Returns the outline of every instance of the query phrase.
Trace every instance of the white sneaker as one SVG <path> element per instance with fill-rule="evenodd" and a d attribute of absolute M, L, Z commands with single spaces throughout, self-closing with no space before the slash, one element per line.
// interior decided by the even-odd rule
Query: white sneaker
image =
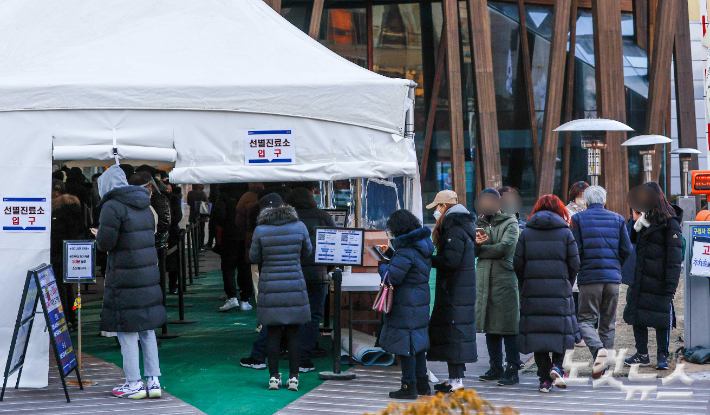
<path fill-rule="evenodd" d="M 449 379 L 449 384 L 451 388 L 452 392 L 453 391 L 465 388 L 464 387 L 463 383 L 463 379 L 459 379 Z"/>
<path fill-rule="evenodd" d="M 240 306 L 239 304 L 239 300 L 236 298 L 229 298 L 225 303 L 219 310 L 222 312 L 225 312 Z"/>
<path fill-rule="evenodd" d="M 143 382 L 139 381 L 137 385 L 131 387 L 131 385 L 127 382 L 121 387 L 114 388 L 112 392 L 114 396 L 121 398 L 136 399 L 144 399 L 147 395 L 145 386 Z"/>
<path fill-rule="evenodd" d="M 241 311 L 248 311 L 252 310 L 252 306 L 247 302 L 249 301 L 243 301 L 241 302 L 240 303 L 240 307 Z"/>
<path fill-rule="evenodd" d="M 255 329 L 256 334 L 257 333 L 260 333 L 262 329 L 262 325 L 258 325 Z"/>
<path fill-rule="evenodd" d="M 295 377 L 293 377 L 288 380 L 288 390 L 294 391 L 298 391 L 299 380 Z"/>
<path fill-rule="evenodd" d="M 147 392 L 149 398 L 157 399 L 162 397 L 162 392 L 160 383 L 157 377 L 150 377 L 147 381 Z"/>
<path fill-rule="evenodd" d="M 277 390 L 280 388 L 278 387 L 282 385 L 281 377 L 280 373 L 278 378 L 272 376 L 269 381 L 269 390 Z"/>

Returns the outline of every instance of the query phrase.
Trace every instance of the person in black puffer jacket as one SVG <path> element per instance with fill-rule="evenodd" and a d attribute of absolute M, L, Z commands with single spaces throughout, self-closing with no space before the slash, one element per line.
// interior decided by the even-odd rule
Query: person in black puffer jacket
<path fill-rule="evenodd" d="M 153 180 L 151 173 L 144 171 L 137 171 L 129 180 L 129 184 L 135 186 L 144 187 L 149 190 L 151 206 L 155 212 L 158 218 L 155 235 L 156 245 L 157 249 L 167 248 L 168 244 L 168 234 L 170 226 L 170 202 L 167 196 L 161 193 L 158 187 L 157 182 Z M 163 189 L 167 192 L 167 187 Z"/>
<path fill-rule="evenodd" d="M 302 261 L 302 269 L 307 285 L 311 316 L 311 320 L 301 326 L 299 334 L 302 348 L 300 370 L 309 371 L 315 368 L 311 361 L 318 341 L 320 320 L 322 320 L 329 279 L 327 266 L 315 264 L 315 248 L 311 255 Z M 288 201 L 291 206 L 295 208 L 300 221 L 305 224 L 309 234 L 312 246 L 315 247 L 316 241 L 316 227 L 334 227 L 335 224 L 330 214 L 318 208 L 312 189 L 300 188 L 294 188 Z"/>
<path fill-rule="evenodd" d="M 109 253 L 102 310 L 100 321 L 100 330 L 118 333 L 124 360 L 123 367 L 126 374 L 126 384 L 113 390 L 115 396 L 138 399 L 147 396 L 156 397 L 160 395 L 158 351 L 154 329 L 163 325 L 167 319 L 159 279 L 157 251 L 155 247 L 155 224 L 153 214 L 150 209 L 150 197 L 147 189 L 128 185 L 125 174 L 119 166 L 112 166 L 98 179 L 101 213 L 96 239 L 98 249 Z M 138 343 L 139 337 L 143 352 L 145 375 L 149 377 L 148 392 L 141 381 L 138 354 Z"/>
<path fill-rule="evenodd" d="M 402 369 L 402 385 L 398 391 L 390 392 L 389 397 L 396 399 L 416 399 L 419 392 L 426 394 L 430 390 L 428 384 L 418 392 L 417 379 L 423 379 L 427 377 L 426 359 L 425 354 L 430 345 L 428 331 L 430 299 L 429 277 L 432 265 L 432 258 L 434 247 L 430 237 L 432 232 L 427 228 L 422 226 L 420 221 L 409 211 L 403 209 L 393 212 L 387 222 L 387 228 L 393 233 L 395 238 L 392 242 L 394 254 L 388 264 L 379 266 L 379 272 L 382 277 L 386 277 L 394 288 L 390 312 L 384 315 L 384 322 L 380 336 L 380 347 L 388 352 L 399 355 Z"/>
<path fill-rule="evenodd" d="M 75 298 L 73 288 L 73 284 L 64 282 L 63 242 L 67 240 L 75 240 L 92 239 L 91 235 L 83 220 L 81 202 L 73 195 L 64 194 L 52 199 L 52 216 L 50 257 L 65 314 L 70 330 L 74 330 L 77 319 L 75 311 L 73 307 Z M 56 191 L 61 192 L 61 187 L 57 185 L 60 189 Z"/>
<path fill-rule="evenodd" d="M 476 281 L 474 248 L 476 215 L 469 212 L 464 206 L 457 203 L 458 199 L 443 200 L 446 193 L 454 192 L 441 192 L 427 208 L 437 207 L 435 217 L 439 216 L 433 232 L 433 240 L 438 252 L 432 257 L 433 265 L 437 270 L 435 300 L 429 327 L 431 346 L 427 354 L 427 361 L 447 361 L 449 375 L 448 381 L 435 386 L 435 391 L 447 393 L 463 388 L 465 364 L 477 362 L 477 350 L 475 324 Z M 424 378 L 416 381 L 423 386 Z"/>
<path fill-rule="evenodd" d="M 633 327 L 637 353 L 625 361 L 627 365 L 639 364 L 643 366 L 650 366 L 650 357 L 648 351 L 648 327 L 655 327 L 657 342 L 657 370 L 668 370 L 669 338 L 673 313 L 673 298 L 679 282 L 682 259 L 682 240 L 681 225 L 683 213 L 682 209 L 668 202 L 660 187 L 653 181 L 644 184 L 651 188 L 656 199 L 654 207 L 647 213 L 633 212 L 634 222 L 630 240 L 636 245 L 637 255 L 633 281 L 627 292 L 627 303 L 623 315 L 624 320 Z"/>
<path fill-rule="evenodd" d="M 576 243 L 569 227 L 569 215 L 562 201 L 555 195 L 545 195 L 539 199 L 525 228 L 518 240 L 514 260 L 514 266 L 521 290 L 521 304 L 520 333 L 517 338 L 518 348 L 521 353 L 533 353 L 537 365 L 540 382 L 539 388 L 540 392 L 550 392 L 554 379 L 558 387 L 566 388 L 562 366 L 565 351 L 574 349 L 576 339 L 580 336 L 576 319 L 572 287 L 575 281 L 580 262 Z"/>
<path fill-rule="evenodd" d="M 179 243 L 181 229 L 180 224 L 183 217 L 182 206 L 182 188 L 178 185 L 169 183 L 168 186 L 170 189 L 170 225 L 168 235 L 168 248 L 171 249 Z M 179 254 L 177 251 L 167 257 L 166 268 L 169 278 L 169 292 L 175 294 L 177 293 L 179 274 Z"/>
<path fill-rule="evenodd" d="M 313 250 L 307 228 L 299 219 L 295 209 L 289 206 L 284 206 L 281 197 L 276 194 L 269 194 L 259 201 L 261 212 L 258 217 L 249 256 L 252 263 L 260 264 L 260 273 L 257 316 L 257 322 L 267 328 L 267 354 L 270 377 L 268 389 L 278 389 L 281 382 L 278 366 L 278 355 L 283 334 L 288 345 L 289 365 L 288 389 L 297 391 L 300 355 L 299 334 L 299 326 L 311 320 L 311 315 L 305 279 L 301 267 L 301 262 L 308 258 Z"/>

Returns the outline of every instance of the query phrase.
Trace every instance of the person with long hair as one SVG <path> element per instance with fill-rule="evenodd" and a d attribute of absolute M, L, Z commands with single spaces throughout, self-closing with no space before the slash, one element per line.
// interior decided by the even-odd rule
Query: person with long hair
<path fill-rule="evenodd" d="M 384 264 L 379 267 L 379 272 L 383 279 L 387 278 L 390 284 L 394 287 L 390 312 L 385 314 L 380 336 L 380 347 L 386 351 L 398 355 L 400 359 L 402 374 L 401 389 L 389 393 L 389 397 L 395 399 L 417 399 L 418 394 L 425 395 L 430 391 L 427 379 L 426 352 L 429 347 L 428 327 L 429 323 L 430 292 L 429 281 L 434 247 L 430 238 L 431 232 L 428 227 L 423 227 L 420 221 L 409 211 L 403 209 L 393 212 L 387 221 L 387 228 L 393 235 L 392 245 L 394 253 L 388 264 Z"/>
<path fill-rule="evenodd" d="M 591 377 L 596 379 L 602 376 L 608 350 L 613 349 L 614 344 L 619 288 L 621 281 L 621 268 L 631 254 L 632 250 L 624 218 L 618 214 L 605 209 L 607 191 L 599 186 L 590 186 L 583 193 L 587 209 L 572 216 L 572 231 L 577 245 L 580 258 L 580 269 L 577 277 L 579 288 L 579 311 L 578 316 L 580 332 L 595 361 Z"/>
<path fill-rule="evenodd" d="M 551 391 L 554 380 L 558 387 L 566 388 L 562 366 L 565 351 L 574 348 L 576 339 L 579 335 L 572 294 L 572 289 L 580 263 L 577 246 L 570 228 L 570 217 L 561 200 L 555 195 L 544 195 L 537 202 L 523 232 L 518 239 L 514 260 L 514 268 L 521 288 L 520 331 L 517 341 L 520 353 L 533 353 L 538 369 L 539 391 L 545 393 Z"/>
<path fill-rule="evenodd" d="M 476 319 L 475 326 L 477 331 L 486 333 L 486 343 L 490 359 L 490 370 L 478 378 L 482 381 L 496 381 L 499 386 L 509 386 L 519 383 L 518 372 L 523 364 L 518 353 L 516 338 L 519 332 L 519 298 L 517 278 L 513 268 L 513 259 L 519 233 L 519 228 L 516 216 L 500 212 L 500 195 L 495 189 L 489 188 L 482 191 L 476 200 L 477 213 L 481 215 L 475 223 L 477 228 L 474 250 L 477 258 L 476 271 Z M 503 366 L 503 346 L 505 346 L 506 367 Z"/>
<path fill-rule="evenodd" d="M 427 361 L 442 361 L 447 363 L 449 375 L 448 380 L 434 387 L 437 392 L 450 393 L 463 387 L 465 364 L 477 362 L 477 351 L 475 325 L 475 312 L 476 282 L 474 244 L 476 233 L 475 227 L 476 215 L 471 213 L 462 205 L 458 203 L 458 196 L 453 191 L 447 190 L 439 193 L 431 204 L 427 205 L 428 209 L 435 208 L 434 215 L 437 219 L 433 234 L 433 240 L 438 253 L 432 257 L 433 265 L 437 270 L 436 277 L 435 300 L 429 327 L 429 334 L 431 345 L 427 355 Z M 425 378 L 419 381 L 427 382 Z"/>
<path fill-rule="evenodd" d="M 668 370 L 669 338 L 673 312 L 673 298 L 679 282 L 682 259 L 682 242 L 681 225 L 683 210 L 669 203 L 659 185 L 653 181 L 643 184 L 652 189 L 656 204 L 647 212 L 632 211 L 634 221 L 631 233 L 631 239 L 636 245 L 636 259 L 633 282 L 627 292 L 627 303 L 623 315 L 624 320 L 633 327 L 637 353 L 624 361 L 628 365 L 638 364 L 642 366 L 650 366 L 648 346 L 648 327 L 653 327 L 656 332 L 657 345 L 656 370 Z"/>
<path fill-rule="evenodd" d="M 586 210 L 587 206 L 586 202 L 584 201 L 583 194 L 585 190 L 589 187 L 589 184 L 583 181 L 578 181 L 573 184 L 570 188 L 568 194 L 568 203 L 565 207 L 570 217 L 579 212 Z"/>

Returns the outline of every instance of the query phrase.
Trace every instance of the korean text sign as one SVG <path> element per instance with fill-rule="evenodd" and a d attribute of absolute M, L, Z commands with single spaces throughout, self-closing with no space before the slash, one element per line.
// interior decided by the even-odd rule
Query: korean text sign
<path fill-rule="evenodd" d="M 345 265 L 361 265 L 362 261 L 364 238 L 364 232 L 362 229 L 346 228 L 316 228 L 315 262 L 324 264 Z"/>
<path fill-rule="evenodd" d="M 94 274 L 95 242 L 90 240 L 84 240 L 82 241 L 64 241 L 64 282 L 70 283 L 91 282 L 95 282 Z"/>
<path fill-rule="evenodd" d="M 51 218 L 51 202 L 46 198 L 14 198 L 8 197 L 2 199 L 2 204 L 0 208 L 2 210 L 0 222 L 2 227 L 2 231 L 9 232 L 48 232 L 50 228 Z"/>
<path fill-rule="evenodd" d="M 696 236 L 696 228 L 693 229 L 692 243 L 692 247 L 690 263 L 690 275 L 704 277 L 710 277 L 710 235 L 702 236 Z"/>
<path fill-rule="evenodd" d="M 294 164 L 296 155 L 295 148 L 295 138 L 292 130 L 248 130 L 245 140 L 245 165 L 252 165 L 277 164 Z"/>

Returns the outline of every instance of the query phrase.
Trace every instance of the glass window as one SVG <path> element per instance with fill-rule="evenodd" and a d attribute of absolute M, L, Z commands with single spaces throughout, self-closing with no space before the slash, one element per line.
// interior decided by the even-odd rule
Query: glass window
<path fill-rule="evenodd" d="M 319 41 L 331 50 L 341 56 L 363 67 L 368 68 L 367 55 L 367 31 L 366 8 L 358 8 L 340 9 L 332 8 L 323 10 L 323 16 L 321 22 L 321 29 L 319 35 Z"/>

